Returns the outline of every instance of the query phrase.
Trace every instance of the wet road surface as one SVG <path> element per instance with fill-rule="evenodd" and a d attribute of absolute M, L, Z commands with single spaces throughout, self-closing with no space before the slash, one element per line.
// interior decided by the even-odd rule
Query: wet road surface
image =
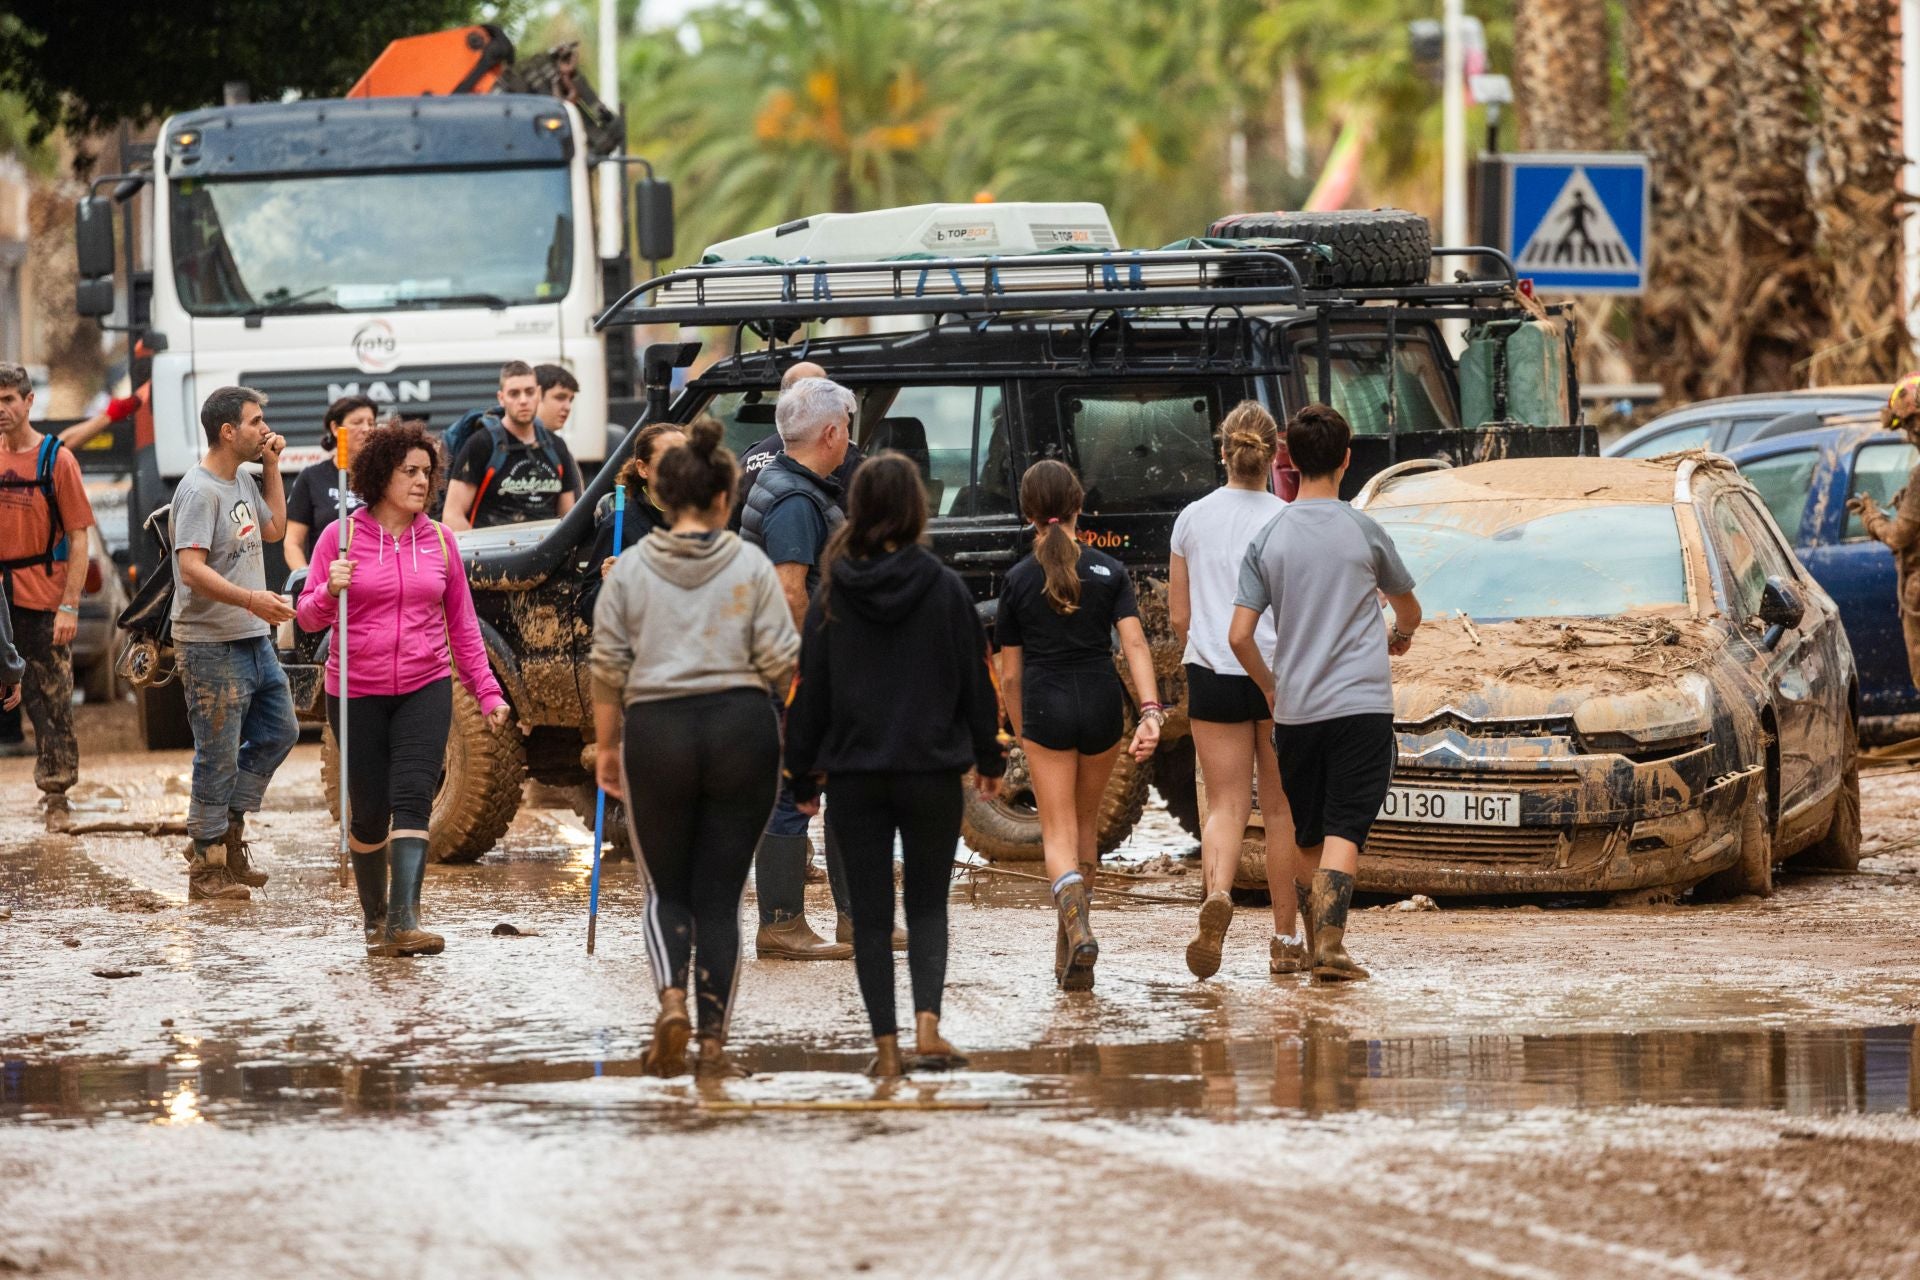
<path fill-rule="evenodd" d="M 956 882 L 946 1028 L 973 1066 L 878 1087 L 860 1074 L 869 1046 L 850 966 L 746 961 L 733 1033 L 751 1079 L 708 1088 L 638 1075 L 653 1006 L 630 867 L 607 867 L 597 956 L 583 954 L 589 839 L 565 808 L 526 810 L 504 849 L 477 866 L 432 868 L 423 901 L 447 954 L 417 961 L 365 959 L 351 890 L 338 884 L 315 747 L 303 746 L 276 782 L 255 848 L 274 881 L 248 906 L 187 905 L 178 836 L 40 834 L 26 762 L 0 762 L 0 1274 L 141 1276 L 474 1274 L 602 1275 L 1235 1276 L 1303 1266 L 1331 1275 L 1920 1275 L 1920 772 L 1867 775 L 1868 857 L 1859 876 L 1785 876 L 1772 900 L 1627 910 L 1541 904 L 1356 911 L 1349 941 L 1375 981 L 1330 989 L 1265 973 L 1266 912 L 1241 909 L 1219 979 L 1195 984 L 1181 965 L 1191 906 L 1099 897 L 1100 988 L 1089 997 L 1055 992 L 1044 887 L 1001 875 Z M 185 755 L 117 752 L 126 713 L 83 709 L 76 823 L 177 820 L 185 805 Z M 1124 864 L 1175 870 L 1193 842 L 1158 813 L 1122 852 Z M 1189 898 L 1192 873 L 1113 881 L 1115 891 Z M 832 921 L 824 887 L 812 891 L 816 927 Z"/>

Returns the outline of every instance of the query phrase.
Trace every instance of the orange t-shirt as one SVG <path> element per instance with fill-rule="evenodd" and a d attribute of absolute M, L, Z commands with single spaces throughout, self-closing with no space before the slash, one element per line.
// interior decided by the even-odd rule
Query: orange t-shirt
<path fill-rule="evenodd" d="M 50 513 L 43 493 L 32 483 L 37 475 L 39 442 L 25 453 L 0 449 L 0 471 L 28 482 L 24 487 L 0 487 L 0 561 L 41 555 L 46 551 L 51 533 Z M 57 452 L 53 480 L 64 531 L 69 535 L 69 557 L 84 565 L 89 546 L 84 532 L 94 521 L 79 465 L 70 450 L 63 447 Z M 63 599 L 68 564 L 58 562 L 50 568 L 31 566 L 12 573 L 12 602 L 18 608 L 48 612 L 56 610 Z"/>

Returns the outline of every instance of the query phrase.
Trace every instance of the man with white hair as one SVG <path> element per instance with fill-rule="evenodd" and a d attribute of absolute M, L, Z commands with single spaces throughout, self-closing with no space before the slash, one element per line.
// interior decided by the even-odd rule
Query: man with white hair
<path fill-rule="evenodd" d="M 739 457 L 741 480 L 730 525 L 735 532 L 739 532 L 742 513 L 759 473 L 785 450 L 778 431 L 747 448 Z M 852 473 L 864 459 L 859 446 L 850 441 L 842 462 L 830 477 L 840 487 L 841 495 L 837 500 L 844 511 L 845 493 L 851 481 Z M 802 360 L 791 365 L 783 374 L 780 387 L 782 394 L 797 382 L 809 378 L 823 379 L 829 375 L 818 363 Z"/>
<path fill-rule="evenodd" d="M 784 389 L 776 407 L 776 423 L 784 450 L 761 468 L 742 507 L 741 537 L 762 549 L 775 566 L 787 602 L 798 628 L 820 575 L 820 565 L 827 540 L 845 518 L 839 505 L 840 487 L 831 477 L 845 459 L 856 401 L 851 391 L 823 377 L 802 377 Z M 760 919 L 755 948 L 759 957 L 804 960 L 850 959 L 851 945 L 821 939 L 804 915 L 805 874 L 812 855 L 807 815 L 800 813 L 784 784 L 756 857 L 756 880 Z M 845 913 L 839 876 L 831 876 L 838 908 Z"/>

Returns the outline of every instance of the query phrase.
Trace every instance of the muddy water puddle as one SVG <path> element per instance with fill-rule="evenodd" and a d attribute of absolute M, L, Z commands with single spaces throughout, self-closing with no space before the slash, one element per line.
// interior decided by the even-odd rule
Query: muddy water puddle
<path fill-rule="evenodd" d="M 545 1124 L 632 1115 L 668 1123 L 732 1113 L 884 1110 L 1035 1111 L 1138 1118 L 1161 1114 L 1226 1119 L 1363 1112 L 1405 1116 L 1508 1113 L 1540 1108 L 1595 1110 L 1643 1106 L 1760 1110 L 1795 1114 L 1920 1113 L 1920 1025 L 1820 1030 L 1758 1029 L 1592 1034 L 1357 1039 L 1331 1034 L 982 1052 L 964 1072 L 917 1072 L 903 1081 L 879 1084 L 861 1075 L 866 1055 L 761 1045 L 738 1054 L 753 1078 L 716 1085 L 648 1079 L 637 1059 L 418 1063 L 329 1061 L 291 1041 L 284 1057 L 244 1059 L 230 1046 L 182 1041 L 168 1057 L 143 1063 L 86 1058 L 0 1061 L 0 1123 L 131 1120 L 166 1125 L 206 1123 L 244 1125 L 350 1116 L 469 1111 Z"/>

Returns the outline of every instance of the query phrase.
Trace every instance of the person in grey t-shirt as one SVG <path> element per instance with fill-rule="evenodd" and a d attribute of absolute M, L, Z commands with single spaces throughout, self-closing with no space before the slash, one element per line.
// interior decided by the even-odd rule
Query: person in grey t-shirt
<path fill-rule="evenodd" d="M 208 395 L 200 416 L 210 446 L 202 463 L 183 478 L 176 490 L 170 519 L 176 570 L 171 626 L 195 745 L 188 823 L 189 899 L 245 901 L 268 877 L 252 867 L 244 835 L 244 814 L 260 810 L 269 780 L 297 742 L 298 728 L 287 679 L 273 647 L 271 628 L 294 614 L 286 599 L 265 589 L 263 543 L 280 540 L 286 529 L 286 502 L 278 460 L 286 442 L 264 422 L 265 396 L 249 387 L 223 387 Z M 240 468 L 249 462 L 263 467 L 259 484 Z"/>
<path fill-rule="evenodd" d="M 1228 639 L 1231 650 L 1272 701 L 1276 754 L 1303 864 L 1315 867 L 1303 917 L 1314 978 L 1349 981 L 1369 975 L 1346 954 L 1343 939 L 1360 849 L 1388 791 L 1397 753 L 1389 656 L 1406 653 L 1422 617 L 1411 577 L 1383 528 L 1339 499 L 1339 487 L 1350 463 L 1351 428 L 1338 412 L 1324 405 L 1307 405 L 1289 422 L 1285 443 L 1302 477 L 1298 497 L 1258 532 L 1245 555 Z M 1255 627 L 1271 609 L 1277 634 L 1271 655 L 1259 653 Z M 1385 595 L 1394 620 L 1383 626 L 1378 599 Z"/>

